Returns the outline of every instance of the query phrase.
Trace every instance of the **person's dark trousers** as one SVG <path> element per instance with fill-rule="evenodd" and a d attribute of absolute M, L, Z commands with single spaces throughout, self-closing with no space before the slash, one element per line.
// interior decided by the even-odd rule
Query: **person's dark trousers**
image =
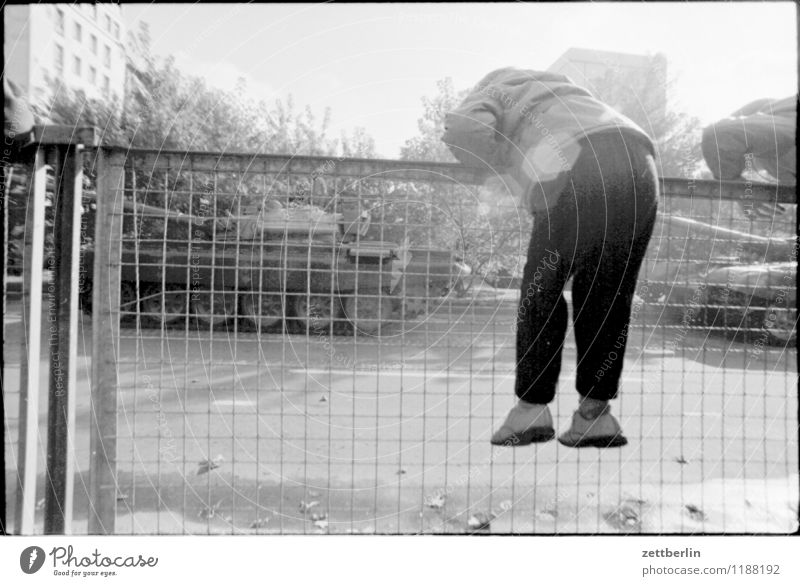
<path fill-rule="evenodd" d="M 557 386 L 568 319 L 567 303 L 563 294 L 568 280 L 572 277 L 573 319 L 578 357 L 576 388 L 582 396 L 602 400 L 614 399 L 618 391 L 637 276 L 652 233 L 657 211 L 658 179 L 654 160 L 647 146 L 635 138 L 609 132 L 583 138 L 581 153 L 568 174 L 566 184 L 554 208 L 536 214 L 522 281 L 521 297 L 517 318 L 517 374 L 515 391 L 519 398 L 531 403 L 546 404 L 553 400 Z"/>

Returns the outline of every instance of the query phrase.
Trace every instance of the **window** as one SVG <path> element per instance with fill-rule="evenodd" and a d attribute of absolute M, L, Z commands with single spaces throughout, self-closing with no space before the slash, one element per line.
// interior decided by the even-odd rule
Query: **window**
<path fill-rule="evenodd" d="M 81 74 L 82 65 L 81 60 L 78 56 L 74 57 L 74 64 L 73 69 L 74 73 L 76 76 L 80 76 Z"/>
<path fill-rule="evenodd" d="M 97 81 L 97 72 L 96 68 L 92 66 L 89 70 L 89 80 L 92 85 L 95 85 Z"/>
<path fill-rule="evenodd" d="M 93 13 L 93 17 L 96 22 L 98 16 L 97 11 L 97 6 L 98 5 L 94 4 L 92 6 Z"/>
<path fill-rule="evenodd" d="M 56 71 L 59 75 L 63 75 L 64 57 L 63 49 L 60 45 L 56 44 L 55 47 L 55 67 Z"/>
<path fill-rule="evenodd" d="M 62 35 L 64 34 L 64 21 L 65 23 L 64 13 L 61 9 L 57 9 L 56 16 L 56 28 L 58 33 Z"/>
<path fill-rule="evenodd" d="M 97 53 L 97 48 L 98 44 L 97 43 L 97 38 L 95 34 L 91 35 L 91 47 L 92 53 L 96 55 Z"/>
<path fill-rule="evenodd" d="M 114 25 L 115 33 L 115 37 L 118 41 L 120 37 L 120 27 L 118 23 L 115 23 Z"/>
<path fill-rule="evenodd" d="M 110 89 L 110 80 L 108 76 L 104 76 L 103 85 L 103 93 L 107 96 L 109 95 Z"/>
<path fill-rule="evenodd" d="M 105 67 L 110 67 L 111 61 L 111 49 L 110 47 L 106 45 L 105 47 L 104 58 L 104 63 Z"/>
<path fill-rule="evenodd" d="M 81 42 L 82 40 L 82 27 L 79 23 L 75 23 L 74 32 L 74 37 L 76 41 Z"/>
<path fill-rule="evenodd" d="M 107 32 L 111 33 L 111 20 L 110 16 L 106 15 L 105 20 L 106 24 L 106 28 Z"/>

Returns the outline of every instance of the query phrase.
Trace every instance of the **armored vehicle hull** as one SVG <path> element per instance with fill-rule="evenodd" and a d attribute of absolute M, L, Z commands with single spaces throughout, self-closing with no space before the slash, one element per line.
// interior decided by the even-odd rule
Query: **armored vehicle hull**
<path fill-rule="evenodd" d="M 299 329 L 325 330 L 337 327 L 337 322 L 348 322 L 360 332 L 377 334 L 393 312 L 392 294 L 402 275 L 402 267 L 387 243 L 375 243 L 374 251 L 365 252 L 351 245 L 298 242 L 263 242 L 222 241 L 193 243 L 182 250 L 168 248 L 161 243 L 140 242 L 137 247 L 125 247 L 122 254 L 121 277 L 122 316 L 129 318 L 138 312 L 145 326 L 173 325 L 192 318 L 203 324 L 217 326 L 237 317 L 258 330 L 266 330 L 286 322 Z M 85 251 L 84 260 L 87 264 L 93 261 L 92 251 Z M 87 287 L 84 296 L 84 308 L 90 304 Z"/>

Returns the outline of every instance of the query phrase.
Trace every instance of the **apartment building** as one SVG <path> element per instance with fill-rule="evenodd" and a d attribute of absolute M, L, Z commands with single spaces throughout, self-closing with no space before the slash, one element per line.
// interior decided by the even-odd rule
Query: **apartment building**
<path fill-rule="evenodd" d="M 5 15 L 4 47 L 5 53 L 5 73 L 24 93 L 32 104 L 46 106 L 56 90 L 83 90 L 88 97 L 112 99 L 123 96 L 126 73 L 125 30 L 121 7 L 117 4 L 88 4 L 55 4 L 7 5 L 3 8 Z"/>

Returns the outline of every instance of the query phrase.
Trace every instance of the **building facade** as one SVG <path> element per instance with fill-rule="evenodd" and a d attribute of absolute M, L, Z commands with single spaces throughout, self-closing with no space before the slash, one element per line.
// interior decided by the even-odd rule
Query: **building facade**
<path fill-rule="evenodd" d="M 5 58 L 5 75 L 20 88 L 32 104 L 45 108 L 56 92 L 82 90 L 89 98 L 103 98 L 120 101 L 124 93 L 126 71 L 125 40 L 126 34 L 120 4 L 56 4 L 8 5 L 4 6 L 5 20 L 4 42 Z"/>
<path fill-rule="evenodd" d="M 653 114 L 665 114 L 667 104 L 667 63 L 662 55 L 652 56 L 579 48 L 570 48 L 555 61 L 547 70 L 566 75 L 576 84 L 593 91 L 603 78 L 609 74 L 615 74 L 633 80 L 647 81 L 651 91 L 656 97 Z"/>

